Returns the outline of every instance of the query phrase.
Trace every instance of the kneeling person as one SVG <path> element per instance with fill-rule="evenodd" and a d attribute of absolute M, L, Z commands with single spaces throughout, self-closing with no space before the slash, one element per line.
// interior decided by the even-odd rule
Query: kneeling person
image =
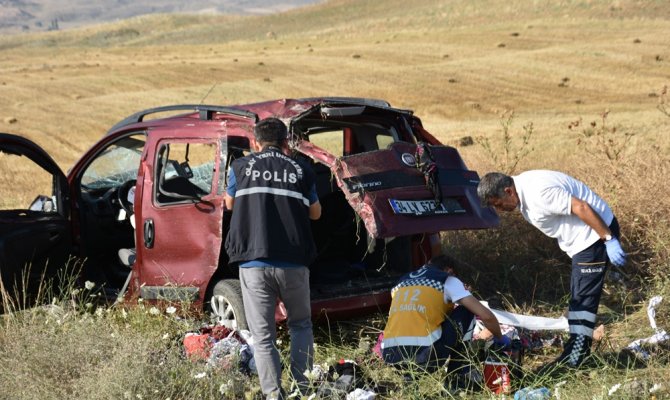
<path fill-rule="evenodd" d="M 392 301 L 382 343 L 382 354 L 385 362 L 398 366 L 414 364 L 428 372 L 434 371 L 449 360 L 448 371 L 456 371 L 463 367 L 463 335 L 471 333 L 474 314 L 480 318 L 486 328 L 492 332 L 496 346 L 506 347 L 510 346 L 510 339 L 501 334 L 499 323 L 494 314 L 484 306 L 467 290 L 459 279 L 452 275 L 455 261 L 445 254 L 433 258 L 420 269 L 404 275 L 392 290 Z"/>

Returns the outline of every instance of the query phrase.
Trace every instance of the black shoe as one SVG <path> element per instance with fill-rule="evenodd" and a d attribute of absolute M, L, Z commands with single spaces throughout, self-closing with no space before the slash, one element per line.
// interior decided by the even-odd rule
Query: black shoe
<path fill-rule="evenodd" d="M 548 378 L 555 379 L 563 377 L 568 374 L 576 370 L 566 362 L 558 360 L 556 360 L 542 366 L 536 369 L 533 373 L 539 378 Z"/>
<path fill-rule="evenodd" d="M 450 394 L 454 395 L 462 391 L 466 391 L 477 392 L 482 390 L 484 381 L 481 373 L 476 368 L 471 368 L 466 372 L 453 373 L 448 375 L 445 383 L 445 387 Z"/>

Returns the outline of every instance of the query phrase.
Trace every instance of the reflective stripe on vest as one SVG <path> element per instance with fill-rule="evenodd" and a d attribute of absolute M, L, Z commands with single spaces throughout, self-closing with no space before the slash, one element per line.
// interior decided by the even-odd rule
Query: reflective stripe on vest
<path fill-rule="evenodd" d="M 305 205 L 309 207 L 309 200 L 299 192 L 290 190 L 282 189 L 267 187 L 254 187 L 250 188 L 237 190 L 235 194 L 235 198 L 247 195 L 262 193 L 267 193 L 275 195 L 285 196 L 294 198 L 302 200 Z"/>

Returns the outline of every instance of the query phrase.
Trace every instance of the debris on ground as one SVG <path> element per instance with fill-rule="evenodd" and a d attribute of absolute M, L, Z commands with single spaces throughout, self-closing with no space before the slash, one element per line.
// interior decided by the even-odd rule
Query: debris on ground
<path fill-rule="evenodd" d="M 376 393 L 375 393 L 371 391 L 358 388 L 346 395 L 346 400 L 374 400 L 376 397 Z"/>
<path fill-rule="evenodd" d="M 517 391 L 514 395 L 514 400 L 543 400 L 550 399 L 552 395 L 551 391 L 547 387 L 534 388 L 530 387 L 526 387 Z"/>
<path fill-rule="evenodd" d="M 310 380 L 312 386 L 316 388 L 316 398 L 323 399 L 338 399 L 357 400 L 371 400 L 375 399 L 379 391 L 380 387 L 368 377 L 356 361 L 349 359 L 342 359 L 327 367 L 327 373 L 324 368 L 317 366 L 307 375 Z"/>
<path fill-rule="evenodd" d="M 625 383 L 621 388 L 621 392 L 624 397 L 630 399 L 639 399 L 647 397 L 647 389 L 645 383 L 635 379 Z"/>
<path fill-rule="evenodd" d="M 626 348 L 638 357 L 645 361 L 647 361 L 650 357 L 650 353 L 643 347 L 651 345 L 656 345 L 670 340 L 670 335 L 664 330 L 659 328 L 656 323 L 655 317 L 656 313 L 656 309 L 663 299 L 663 296 L 655 296 L 650 299 L 647 309 L 647 312 L 651 328 L 656 332 L 651 336 L 646 338 L 638 339 L 630 343 Z"/>
<path fill-rule="evenodd" d="M 663 384 L 656 383 L 652 385 L 650 381 L 634 379 L 623 383 L 617 383 L 610 388 L 608 392 L 608 397 L 620 398 L 623 399 L 635 399 L 664 398 L 667 393 Z"/>
<path fill-rule="evenodd" d="M 253 356 L 253 340 L 249 331 L 244 330 L 238 331 L 229 329 L 223 326 L 204 326 L 197 332 L 190 332 L 185 335 L 183 342 L 186 357 L 193 361 L 205 361 L 207 366 L 211 368 L 217 368 L 230 369 L 234 367 L 236 362 L 240 371 L 247 374 L 256 373 L 256 368 Z"/>

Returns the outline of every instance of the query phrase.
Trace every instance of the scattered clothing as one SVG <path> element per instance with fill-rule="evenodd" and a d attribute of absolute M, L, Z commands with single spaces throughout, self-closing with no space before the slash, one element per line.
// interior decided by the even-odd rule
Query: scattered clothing
<path fill-rule="evenodd" d="M 183 340 L 184 347 L 186 356 L 193 361 L 200 360 L 206 360 L 209 356 L 213 340 L 209 334 L 187 333 Z"/>
<path fill-rule="evenodd" d="M 657 326 L 655 318 L 656 312 L 656 307 L 662 302 L 663 298 L 662 296 L 656 296 L 650 299 L 647 309 L 647 312 L 651 328 L 656 332 L 648 338 L 638 339 L 630 343 L 626 348 L 645 361 L 649 359 L 651 355 L 643 347 L 643 345 L 655 345 L 670 340 L 670 336 L 666 331 L 659 328 Z"/>
<path fill-rule="evenodd" d="M 374 400 L 376 397 L 376 393 L 375 393 L 371 391 L 358 388 L 346 395 L 346 400 Z"/>
<path fill-rule="evenodd" d="M 205 361 L 207 366 L 211 368 L 221 368 L 228 369 L 236 367 L 242 372 L 248 374 L 256 373 L 256 367 L 253 355 L 253 341 L 249 332 L 244 330 L 240 331 L 231 330 L 223 326 L 204 326 L 198 333 L 191 332 L 186 334 L 183 340 L 184 349 L 186 357 L 193 361 Z M 233 365 L 237 361 L 237 366 Z"/>
<path fill-rule="evenodd" d="M 329 366 L 327 373 L 320 369 L 313 374 L 312 386 L 318 387 L 314 397 L 321 399 L 342 399 L 346 397 L 347 400 L 371 400 L 375 399 L 380 388 L 383 392 L 385 388 L 379 386 L 365 376 L 364 372 L 354 360 L 345 359 L 341 359 L 333 365 Z"/>

